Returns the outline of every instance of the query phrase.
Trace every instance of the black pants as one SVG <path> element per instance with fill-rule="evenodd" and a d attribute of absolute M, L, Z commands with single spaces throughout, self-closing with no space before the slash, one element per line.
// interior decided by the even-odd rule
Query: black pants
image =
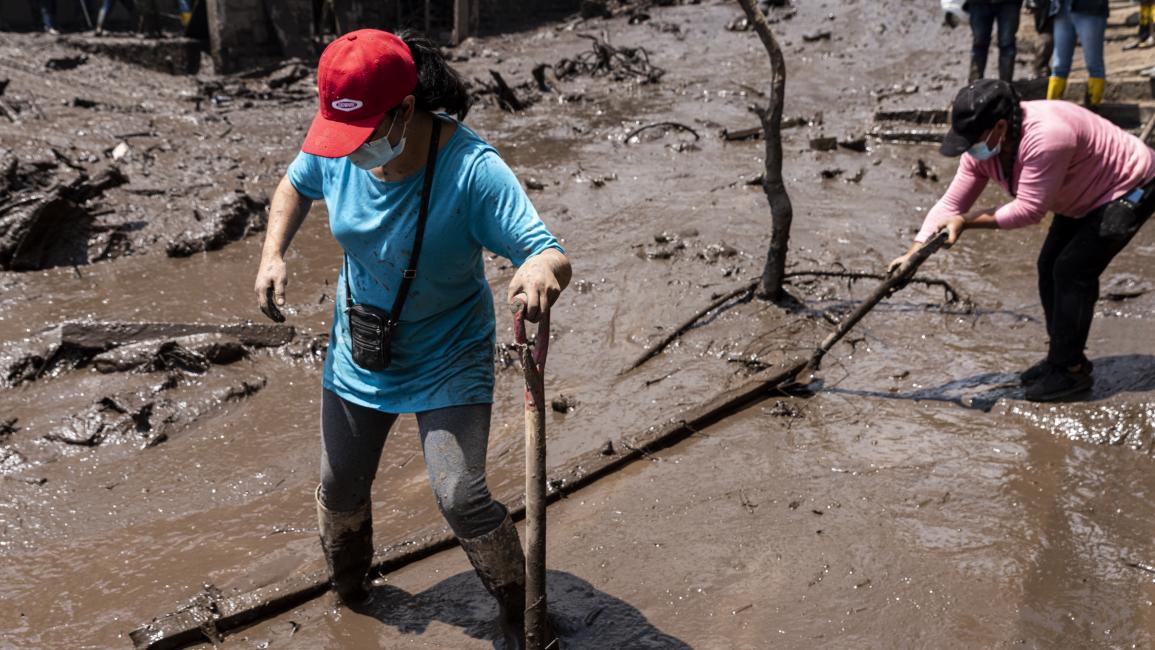
<path fill-rule="evenodd" d="M 994 28 L 996 21 L 998 25 L 999 79 L 1009 82 L 1013 79 L 1015 58 L 1017 51 L 1016 37 L 1019 26 L 1022 1 L 1011 0 L 1002 2 L 970 2 L 968 8 L 973 38 L 971 81 L 984 76 Z"/>
<path fill-rule="evenodd" d="M 1122 200 L 1109 203 L 1078 219 L 1056 215 L 1038 258 L 1038 285 L 1050 340 L 1048 358 L 1051 363 L 1065 368 L 1082 362 L 1100 288 L 1100 277 L 1111 261 L 1130 241 L 1155 210 L 1155 181 L 1147 185 L 1146 195 L 1133 210 Z"/>

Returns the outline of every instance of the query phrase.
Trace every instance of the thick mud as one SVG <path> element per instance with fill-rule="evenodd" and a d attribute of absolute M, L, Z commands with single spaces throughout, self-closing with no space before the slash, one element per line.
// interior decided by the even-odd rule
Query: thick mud
<path fill-rule="evenodd" d="M 1087 400 L 1042 407 L 1022 401 L 1014 373 L 1042 355 L 1045 341 L 1034 286 L 1034 258 L 1045 232 L 980 233 L 927 263 L 924 274 L 947 280 L 965 299 L 946 303 L 941 289 L 912 286 L 874 311 L 827 359 L 813 397 L 771 400 L 551 507 L 550 595 L 569 648 L 1149 647 L 1155 635 L 1152 532 L 1155 296 L 1146 289 L 1155 252 L 1155 231 L 1144 230 L 1111 268 L 1089 347 L 1098 384 Z M 92 55 L 72 70 L 48 70 L 47 61 L 79 53 L 44 37 L 3 35 L 0 74 L 18 122 L 0 116 L 0 144 L 10 155 L 0 206 L 8 216 L 80 176 L 114 165 L 128 180 L 71 205 L 87 224 L 63 257 L 0 274 L 0 486 L 0 588 L 2 645 L 17 648 L 127 648 L 129 631 L 211 587 L 227 595 L 321 568 L 311 494 L 317 480 L 320 368 L 340 257 L 319 204 L 298 235 L 288 262 L 291 337 L 254 342 L 234 328 L 148 330 L 155 334 L 88 345 L 62 345 L 61 329 L 125 322 L 231 325 L 263 321 L 251 294 L 265 199 L 292 158 L 312 114 L 311 71 L 291 68 L 249 78 L 172 77 Z M 748 107 L 766 90 L 766 56 L 754 33 L 737 30 L 740 8 L 729 2 L 663 7 L 470 41 L 453 53 L 482 96 L 468 122 L 501 150 L 574 260 L 576 277 L 556 309 L 546 393 L 571 397 L 572 407 L 548 416 L 551 466 L 660 422 L 758 370 L 804 355 L 846 311 L 870 291 L 870 281 L 798 276 L 789 288 L 810 310 L 793 315 L 757 301 L 731 305 L 632 374 L 617 373 L 686 315 L 759 274 L 770 228 L 765 196 L 750 181 L 762 171 L 760 140 L 721 137 L 758 125 Z M 969 33 L 943 28 L 933 2 L 806 2 L 776 15 L 789 71 L 786 173 L 796 212 L 790 269 L 877 271 L 904 248 L 954 170 L 930 145 L 858 144 L 880 110 L 942 109 L 965 76 Z M 492 604 L 456 549 L 412 565 L 379 582 L 382 606 L 370 616 L 334 612 L 323 599 L 227 638 L 224 647 L 490 647 Z M 392 433 L 373 494 L 377 543 L 389 544 L 438 521 L 410 416 Z M 516 495 L 523 483 L 521 371 L 500 353 L 489 483 L 498 496 Z M 580 68 L 598 42 L 645 49 L 661 76 Z M 513 269 L 497 258 L 486 269 L 499 296 Z M 528 107 L 507 113 L 493 69 Z M 499 339 L 510 343 L 509 324 L 499 320 Z"/>

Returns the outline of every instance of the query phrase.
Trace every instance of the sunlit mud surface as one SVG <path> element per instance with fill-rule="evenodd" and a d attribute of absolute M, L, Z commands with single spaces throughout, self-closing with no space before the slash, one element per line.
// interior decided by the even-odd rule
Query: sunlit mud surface
<path fill-rule="evenodd" d="M 1045 229 L 976 234 L 926 264 L 924 275 L 948 280 L 964 299 L 948 304 L 941 288 L 912 286 L 875 310 L 826 360 L 812 397 L 770 400 L 550 507 L 550 598 L 568 648 L 1150 647 L 1155 633 L 1152 465 L 1155 293 L 1128 291 L 1102 302 L 1089 346 L 1097 388 L 1082 401 L 1042 406 L 1024 402 L 1015 376 L 1046 351 L 1033 266 Z M 321 568 L 311 494 L 318 478 L 320 369 L 340 258 L 321 205 L 316 205 L 288 257 L 291 343 L 261 346 L 232 334 L 101 352 L 103 361 L 52 353 L 50 329 L 65 322 L 264 323 L 250 291 L 260 246 L 260 219 L 214 236 L 222 194 L 264 199 L 294 155 L 311 117 L 310 77 L 258 92 L 161 75 L 95 58 L 75 70 L 44 73 L 45 60 L 72 52 L 35 35 L 0 36 L 0 77 L 12 77 L 5 97 L 23 111 L 20 125 L 0 119 L 0 145 L 26 160 L 54 160 L 49 144 L 86 169 L 108 162 L 125 133 L 132 150 L 121 165 L 129 181 L 102 193 L 86 255 L 42 270 L 0 273 L 0 486 L 0 645 L 16 648 L 128 648 L 128 631 L 187 602 L 208 584 L 230 595 Z M 723 141 L 719 132 L 757 126 L 749 107 L 766 87 L 766 56 L 755 34 L 725 29 L 741 13 L 735 3 L 647 9 L 649 20 L 600 20 L 472 41 L 455 50 L 466 76 L 533 86 L 532 68 L 589 50 L 588 32 L 620 46 L 644 45 L 665 74 L 658 83 L 577 75 L 521 113 L 505 113 L 485 97 L 468 120 L 532 186 L 530 197 L 573 257 L 576 281 L 555 309 L 546 392 L 576 399 L 576 409 L 547 417 L 551 466 L 650 427 L 763 369 L 806 353 L 843 315 L 869 294 L 874 281 L 796 276 L 789 288 L 812 312 L 791 315 L 759 301 L 733 303 L 632 374 L 618 371 L 687 315 L 759 274 L 770 227 L 765 197 L 750 181 L 762 171 L 762 141 Z M 807 119 L 785 133 L 787 182 L 796 208 L 790 271 L 878 271 L 903 249 L 954 170 L 933 145 L 868 144 L 868 150 L 811 151 L 810 138 L 855 139 L 871 130 L 879 108 L 941 108 L 963 82 L 969 33 L 942 28 L 934 2 L 801 2 L 794 17 L 777 24 L 790 72 L 786 114 Z M 228 637 L 222 645 L 237 648 L 491 647 L 495 606 L 455 549 L 405 568 L 378 582 L 379 606 L 367 616 L 333 610 L 324 598 Z M 413 418 L 405 416 L 391 435 L 373 493 L 377 543 L 394 543 L 440 520 L 427 485 Z M 521 373 L 499 356 L 489 486 L 502 499 L 523 488 Z M 1104 281 L 1151 280 L 1155 234 L 1148 226 L 1108 270 Z M 209 251 L 170 258 L 170 243 L 193 231 Z M 486 268 L 499 297 L 513 271 L 496 258 Z M 626 141 L 639 126 L 670 120 L 694 129 L 649 129 Z M 72 100 L 83 94 L 124 110 L 94 110 Z M 499 310 L 499 343 L 513 338 Z M 123 246 L 97 247 L 113 231 Z"/>

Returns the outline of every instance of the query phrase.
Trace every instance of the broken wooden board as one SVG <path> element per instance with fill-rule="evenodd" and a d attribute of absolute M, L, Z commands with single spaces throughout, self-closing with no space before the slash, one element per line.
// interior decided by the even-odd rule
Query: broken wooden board
<path fill-rule="evenodd" d="M 255 347 L 279 347 L 292 341 L 296 332 L 292 326 L 276 324 L 257 324 L 253 323 L 225 324 L 98 321 L 78 321 L 63 323 L 48 337 L 61 345 L 87 349 L 105 350 L 127 344 L 156 339 L 171 339 L 199 334 L 224 334 L 239 340 L 243 345 Z"/>

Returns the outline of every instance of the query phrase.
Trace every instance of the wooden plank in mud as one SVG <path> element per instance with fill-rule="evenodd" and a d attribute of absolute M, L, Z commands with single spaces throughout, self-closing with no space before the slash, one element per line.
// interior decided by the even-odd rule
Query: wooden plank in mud
<path fill-rule="evenodd" d="M 548 482 L 547 500 L 551 502 L 594 483 L 655 452 L 673 445 L 733 414 L 776 394 L 785 394 L 780 387 L 792 380 L 807 365 L 804 360 L 775 372 L 769 372 L 724 392 L 662 424 L 622 438 L 613 447 L 584 453 L 553 474 Z M 153 650 L 181 648 L 200 643 L 219 641 L 227 633 L 280 614 L 321 595 L 329 589 L 325 574 L 313 574 L 294 578 L 239 595 L 198 604 L 158 618 L 130 633 L 135 648 Z M 457 539 L 444 527 L 437 529 L 427 529 L 408 541 L 380 550 L 375 556 L 374 573 L 385 574 L 457 545 Z M 519 493 L 504 500 L 514 520 L 524 518 L 524 494 Z"/>
<path fill-rule="evenodd" d="M 245 345 L 256 347 L 277 347 L 289 343 L 295 335 L 295 329 L 291 326 L 276 324 L 259 324 L 251 323 L 229 324 L 143 322 L 94 321 L 77 321 L 61 324 L 58 329 L 59 343 L 79 348 L 104 350 L 122 345 L 149 340 L 167 339 L 198 334 L 218 333 L 232 336 Z"/>

